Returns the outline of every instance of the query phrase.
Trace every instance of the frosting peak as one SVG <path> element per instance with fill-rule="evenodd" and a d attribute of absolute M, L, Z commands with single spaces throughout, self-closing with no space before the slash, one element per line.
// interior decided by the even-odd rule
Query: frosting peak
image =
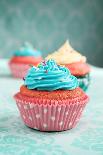
<path fill-rule="evenodd" d="M 63 53 L 64 51 L 64 53 L 67 52 L 73 52 L 74 50 L 70 44 L 68 40 L 58 49 L 58 51 Z"/>
<path fill-rule="evenodd" d="M 33 89 L 42 90 L 51 91 L 59 89 L 69 90 L 76 89 L 74 88 L 78 87 L 78 82 L 76 77 L 71 75 L 70 71 L 66 68 L 62 66 L 57 65 L 54 60 L 50 60 L 42 62 L 41 62 L 38 67 L 34 67 L 30 68 L 30 70 L 28 72 L 27 76 L 25 78 L 24 85 L 27 86 L 28 89 Z"/>
<path fill-rule="evenodd" d="M 30 43 L 26 42 L 25 42 L 23 46 L 18 50 L 17 49 L 14 53 L 14 56 L 29 56 L 40 57 L 41 56 L 41 52 L 34 49 L 32 45 Z"/>
<path fill-rule="evenodd" d="M 58 63 L 56 64 L 66 64 L 73 63 L 81 61 L 82 62 L 86 62 L 86 57 L 81 55 L 81 54 L 73 49 L 70 44 L 68 40 L 58 49 L 58 50 L 51 54 L 46 57 L 46 60 L 53 59 Z"/>

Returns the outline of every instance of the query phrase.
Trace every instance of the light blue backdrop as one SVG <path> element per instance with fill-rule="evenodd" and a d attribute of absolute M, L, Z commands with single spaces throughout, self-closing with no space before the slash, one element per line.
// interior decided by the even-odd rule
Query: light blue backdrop
<path fill-rule="evenodd" d="M 88 61 L 92 64 L 97 64 L 95 65 L 103 66 L 103 46 L 102 42 L 103 36 L 103 0 L 24 0 L 0 0 L 0 57 L 10 57 L 14 49 L 18 48 L 24 41 L 29 41 L 33 43 L 34 47 L 39 49 L 43 51 L 43 55 L 44 57 L 58 47 L 68 38 L 72 44 L 76 49 L 80 51 L 88 57 Z"/>

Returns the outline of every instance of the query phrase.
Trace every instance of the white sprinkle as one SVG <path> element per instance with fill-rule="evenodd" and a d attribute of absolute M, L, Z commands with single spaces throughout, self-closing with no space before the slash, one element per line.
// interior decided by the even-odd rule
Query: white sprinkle
<path fill-rule="evenodd" d="M 41 80 L 42 78 L 43 77 L 39 77 L 38 80 Z"/>

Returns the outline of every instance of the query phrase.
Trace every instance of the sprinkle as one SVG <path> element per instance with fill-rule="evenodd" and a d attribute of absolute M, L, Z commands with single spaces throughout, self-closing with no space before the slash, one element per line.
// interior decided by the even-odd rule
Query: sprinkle
<path fill-rule="evenodd" d="M 60 79 L 60 82 L 64 82 L 65 80 L 64 79 Z"/>
<path fill-rule="evenodd" d="M 33 65 L 31 64 L 28 65 L 31 67 L 33 67 Z"/>
<path fill-rule="evenodd" d="M 61 64 L 60 66 L 64 67 L 66 66 Z"/>
<path fill-rule="evenodd" d="M 48 70 L 45 70 L 45 73 L 48 73 Z"/>
<path fill-rule="evenodd" d="M 34 68 L 37 70 L 39 70 L 39 68 Z"/>
<path fill-rule="evenodd" d="M 44 61 L 42 62 L 44 66 L 46 65 L 46 61 Z"/>
<path fill-rule="evenodd" d="M 40 64 L 39 63 L 37 67 L 40 67 L 42 65 Z"/>
<path fill-rule="evenodd" d="M 23 77 L 24 82 L 25 80 L 25 78 Z"/>
<path fill-rule="evenodd" d="M 44 78 L 40 77 L 37 79 L 40 80 Z"/>

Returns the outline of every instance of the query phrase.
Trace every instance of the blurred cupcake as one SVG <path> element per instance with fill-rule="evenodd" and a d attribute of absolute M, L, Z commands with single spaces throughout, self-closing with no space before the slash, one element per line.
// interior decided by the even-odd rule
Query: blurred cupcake
<path fill-rule="evenodd" d="M 13 76 L 17 78 L 23 78 L 26 74 L 28 70 L 30 67 L 30 65 L 36 66 L 40 63 L 42 59 L 41 52 L 37 50 L 34 49 L 32 45 L 28 43 L 24 43 L 24 44 L 20 49 L 15 51 L 14 54 L 14 55 L 11 59 L 9 63 L 10 69 L 12 73 Z"/>
<path fill-rule="evenodd" d="M 68 41 L 66 41 L 62 47 L 53 53 L 47 56 L 46 59 L 46 60 L 53 59 L 57 62 L 57 64 L 63 65 L 68 68 L 71 72 L 71 74 L 72 74 L 78 78 L 79 83 L 79 87 L 80 87 L 85 91 L 86 91 L 90 82 L 90 77 L 89 72 L 90 74 L 90 68 L 88 64 L 86 62 L 86 57 L 81 55 L 81 54 L 73 49 L 70 45 Z"/>
<path fill-rule="evenodd" d="M 22 118 L 25 124 L 30 127 L 41 131 L 60 131 L 67 130 L 72 128 L 76 125 L 80 118 L 83 110 L 85 106 L 88 101 L 88 96 L 84 93 L 82 89 L 78 87 L 78 81 L 76 77 L 71 75 L 70 71 L 66 68 L 62 66 L 57 65 L 54 60 L 43 61 L 38 67 L 31 67 L 28 72 L 24 80 L 24 85 L 20 87 L 20 92 L 17 93 L 14 97 L 16 101 L 19 110 Z"/>

